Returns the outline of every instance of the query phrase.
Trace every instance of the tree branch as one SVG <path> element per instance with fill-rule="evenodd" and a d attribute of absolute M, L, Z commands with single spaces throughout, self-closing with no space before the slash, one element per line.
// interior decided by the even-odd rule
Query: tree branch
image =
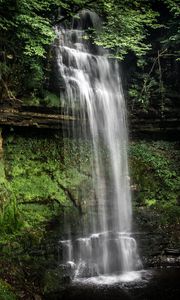
<path fill-rule="evenodd" d="M 16 101 L 21 102 L 23 102 L 21 100 L 17 99 L 9 89 L 6 83 L 2 78 L 3 77 L 0 77 L 0 81 L 2 81 L 2 83 L 6 91 L 7 95 L 9 99 L 10 100 L 14 102 Z"/>
<path fill-rule="evenodd" d="M 160 57 L 164 55 L 164 54 L 167 50 L 168 49 L 164 49 L 161 53 L 158 49 L 158 56 L 155 58 L 151 68 L 148 74 L 148 77 L 150 77 L 150 76 L 153 71 L 155 67 L 155 66 L 157 62 L 159 66 L 159 61 Z M 147 81 L 146 81 L 143 86 L 142 90 L 141 91 L 140 98 L 145 90 L 146 90 L 147 86 Z"/>

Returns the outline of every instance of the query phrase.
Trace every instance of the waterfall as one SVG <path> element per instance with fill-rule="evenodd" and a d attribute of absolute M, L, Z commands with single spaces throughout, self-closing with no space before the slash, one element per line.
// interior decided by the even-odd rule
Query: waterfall
<path fill-rule="evenodd" d="M 64 262 L 72 262 L 76 265 L 75 277 L 88 277 L 114 273 L 115 272 L 127 272 L 138 269 L 139 263 L 139 258 L 136 247 L 136 241 L 131 235 L 131 229 L 132 209 L 131 204 L 130 181 L 128 169 L 127 146 L 128 140 L 126 118 L 126 108 L 123 93 L 119 67 L 118 62 L 114 59 L 110 59 L 108 51 L 94 46 L 84 38 L 86 28 L 90 25 L 95 27 L 100 26 L 100 19 L 93 13 L 88 11 L 84 11 L 80 13 L 79 19 L 74 20 L 71 29 L 57 27 L 56 31 L 58 39 L 58 45 L 56 46 L 57 60 L 59 75 L 63 81 L 65 90 L 63 95 L 64 101 L 74 112 L 74 107 L 79 107 L 81 112 L 80 116 L 82 120 L 87 119 L 90 130 L 90 139 L 92 144 L 93 158 L 92 176 L 93 180 L 94 200 L 89 207 L 89 221 L 88 225 L 84 224 L 83 232 L 83 236 L 77 238 L 73 241 L 69 240 L 61 242 L 61 246 L 64 247 Z M 108 162 L 104 162 L 103 146 L 106 150 Z M 82 133 L 86 134 L 85 128 Z"/>

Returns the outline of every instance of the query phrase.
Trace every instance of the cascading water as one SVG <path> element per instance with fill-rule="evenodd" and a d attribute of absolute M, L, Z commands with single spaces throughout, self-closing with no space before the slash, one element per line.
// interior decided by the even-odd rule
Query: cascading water
<path fill-rule="evenodd" d="M 93 185 L 95 195 L 89 213 L 89 222 L 84 223 L 83 228 L 83 236 L 76 238 L 73 242 L 71 239 L 60 242 L 64 255 L 64 262 L 68 262 L 75 267 L 75 277 L 88 277 L 107 274 L 111 274 L 115 272 L 127 272 L 135 270 L 139 267 L 140 263 L 136 248 L 136 241 L 131 236 L 131 220 L 132 216 L 130 186 L 128 170 L 127 147 L 127 133 L 125 105 L 118 63 L 113 59 L 108 58 L 109 53 L 101 48 L 93 47 L 83 38 L 88 21 L 91 26 L 97 26 L 99 19 L 94 13 L 87 11 L 83 11 L 80 15 L 78 20 L 74 21 L 71 29 L 60 28 L 56 28 L 56 32 L 58 37 L 57 56 L 57 61 L 60 75 L 64 83 L 65 88 L 64 99 L 72 109 L 79 105 L 82 119 L 86 118 L 89 124 L 92 144 L 94 164 L 92 170 Z M 108 159 L 105 164 L 102 148 L 102 144 L 106 151 Z"/>

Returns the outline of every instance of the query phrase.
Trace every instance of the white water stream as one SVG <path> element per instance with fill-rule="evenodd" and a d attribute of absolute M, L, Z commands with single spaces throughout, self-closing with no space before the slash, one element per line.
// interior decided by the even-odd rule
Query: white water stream
<path fill-rule="evenodd" d="M 92 143 L 94 163 L 92 173 L 95 195 L 95 199 L 91 206 L 90 217 L 90 226 L 84 229 L 85 236 L 77 238 L 74 242 L 70 240 L 62 241 L 60 243 L 63 249 L 64 262 L 69 262 L 75 269 L 75 277 L 88 277 L 111 274 L 119 272 L 124 273 L 130 272 L 138 269 L 140 265 L 135 239 L 131 235 L 131 223 L 132 215 L 130 185 L 128 168 L 127 147 L 128 139 L 127 135 L 126 114 L 126 110 L 121 81 L 118 63 L 114 60 L 108 58 L 108 52 L 104 50 L 95 48 L 88 42 L 83 39 L 85 23 L 88 21 L 91 25 L 98 26 L 99 20 L 95 14 L 88 11 L 80 13 L 80 20 L 75 22 L 71 29 L 56 28 L 58 38 L 57 57 L 58 66 L 60 75 L 63 80 L 65 88 L 65 98 L 71 107 L 75 107 L 78 104 L 82 112 L 80 117 L 88 119 Z M 101 144 L 105 146 L 108 157 L 108 166 L 105 164 Z M 97 213 L 94 213 L 94 208 L 95 202 Z"/>

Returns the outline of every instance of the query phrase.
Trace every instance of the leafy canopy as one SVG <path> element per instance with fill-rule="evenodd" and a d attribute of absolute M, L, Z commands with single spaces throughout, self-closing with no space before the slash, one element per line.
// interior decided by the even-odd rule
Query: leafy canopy
<path fill-rule="evenodd" d="M 115 53 L 115 56 L 121 59 L 130 51 L 132 51 L 139 56 L 144 54 L 150 49 L 151 45 L 147 42 L 148 28 L 156 28 L 159 26 L 157 23 L 158 12 L 154 11 L 153 10 L 147 1 L 143 0 L 137 1 L 131 1 L 106 0 L 101 2 L 100 7 L 102 16 L 104 20 L 101 32 L 99 32 L 95 39 L 97 44 L 106 48 L 113 49 Z"/>

